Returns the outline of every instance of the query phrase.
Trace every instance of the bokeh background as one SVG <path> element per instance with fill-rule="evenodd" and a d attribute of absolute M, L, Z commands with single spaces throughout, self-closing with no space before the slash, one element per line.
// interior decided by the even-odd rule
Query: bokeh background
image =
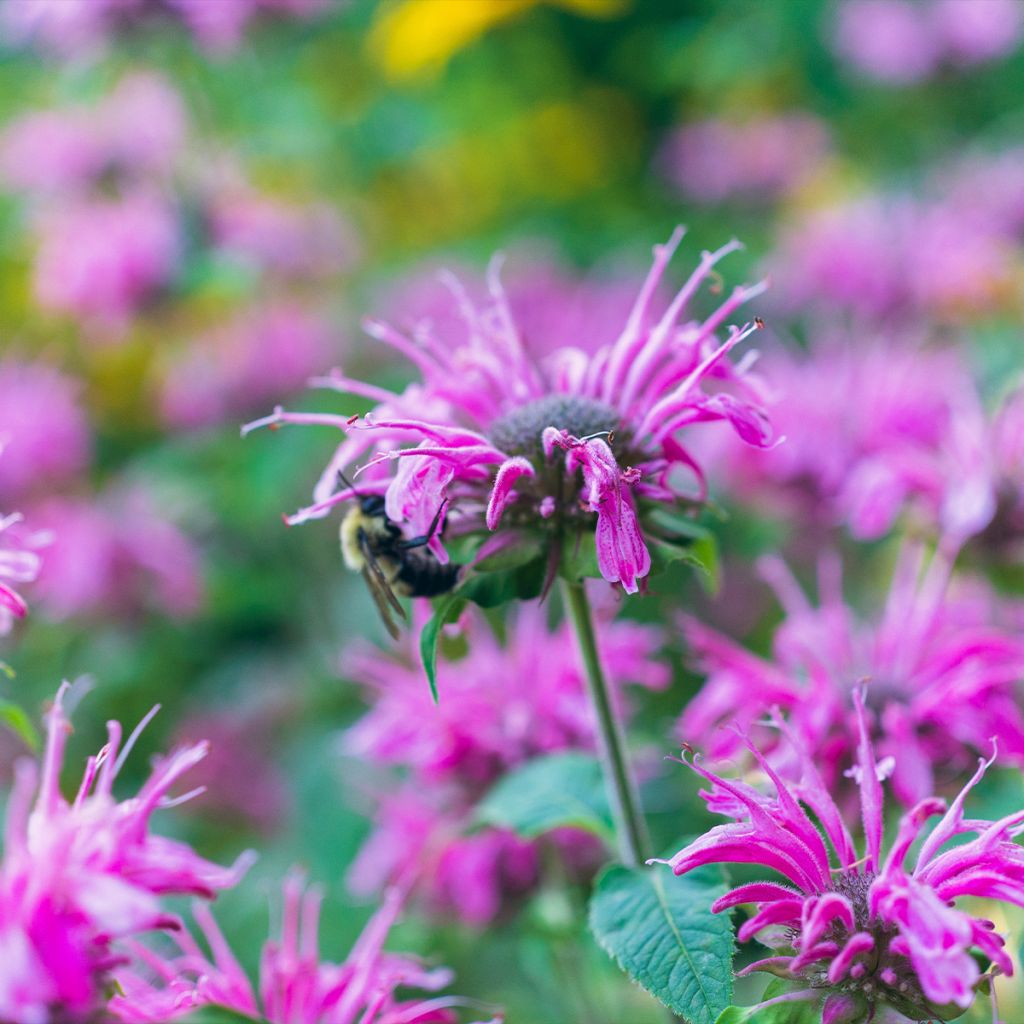
<path fill-rule="evenodd" d="M 302 505 L 336 439 L 328 427 L 240 435 L 240 425 L 277 405 L 356 414 L 367 405 L 306 385 L 335 365 L 389 387 L 404 384 L 408 369 L 360 332 L 360 316 L 431 310 L 434 270 L 448 265 L 475 281 L 495 250 L 506 253 L 505 282 L 530 331 L 589 345 L 615 334 L 656 244 L 679 222 L 689 227 L 678 281 L 700 251 L 739 237 L 747 247 L 722 267 L 729 285 L 769 275 L 759 347 L 798 350 L 838 333 L 873 344 L 895 331 L 959 345 L 986 399 L 994 401 L 1020 363 L 1024 264 L 1024 6 L 1017 0 L 723 2 L 719 0 L 353 0 L 0 0 L 0 476 L 0 510 L 20 510 L 34 530 L 54 529 L 39 581 L 25 588 L 33 613 L 6 641 L 0 693 L 34 720 L 61 678 L 93 678 L 76 714 L 75 755 L 98 748 L 108 716 L 130 722 L 163 705 L 126 772 L 142 773 L 147 754 L 183 738 L 210 737 L 216 750 L 204 770 L 209 792 L 163 825 L 184 830 L 205 855 L 229 859 L 250 844 L 262 853 L 249 885 L 220 899 L 219 918 L 245 960 L 255 962 L 277 876 L 296 861 L 328 886 L 323 949 L 344 951 L 373 907 L 344 886 L 378 792 L 371 767 L 343 753 L 337 737 L 365 708 L 343 653 L 354 638 L 386 639 L 360 584 L 341 567 L 334 519 L 287 530 L 280 517 Z M 404 921 L 394 945 L 428 951 L 456 968 L 459 991 L 508 1007 L 511 1020 L 660 1021 L 660 1013 L 593 947 L 574 965 L 573 887 L 542 885 L 485 929 L 425 914 Z M 718 528 L 726 582 L 714 600 L 682 569 L 658 580 L 655 597 L 629 603 L 627 616 L 661 621 L 688 605 L 755 645 L 765 643 L 778 609 L 741 571 L 758 552 L 794 544 L 783 513 L 729 502 L 731 518 Z M 695 684 L 671 627 L 663 656 L 675 669 L 672 687 L 644 700 L 636 740 L 658 755 L 673 752 L 672 722 Z M 657 770 L 648 783 L 662 843 L 697 831 L 705 821 L 687 773 Z M 850 587 L 867 602 L 883 590 L 892 552 L 882 543 L 860 547 Z M 25 742 L 12 730 L 0 735 L 0 764 L 6 776 Z"/>

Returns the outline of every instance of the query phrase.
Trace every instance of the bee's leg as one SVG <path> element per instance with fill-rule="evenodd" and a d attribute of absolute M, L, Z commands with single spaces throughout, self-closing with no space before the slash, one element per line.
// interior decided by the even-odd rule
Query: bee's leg
<path fill-rule="evenodd" d="M 436 533 L 449 499 L 445 498 L 439 507 L 425 534 L 398 543 L 397 546 L 400 550 L 409 550 L 425 546 L 430 543 Z"/>

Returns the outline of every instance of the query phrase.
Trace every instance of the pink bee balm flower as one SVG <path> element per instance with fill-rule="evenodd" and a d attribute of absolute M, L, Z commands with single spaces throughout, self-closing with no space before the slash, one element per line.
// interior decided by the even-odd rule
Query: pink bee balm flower
<path fill-rule="evenodd" d="M 993 308 L 1011 307 L 1016 298 L 1017 262 L 1022 217 L 1020 153 L 1012 149 L 998 156 L 977 157 L 929 175 L 915 191 L 868 194 L 802 210 L 781 231 L 778 251 L 769 262 L 778 301 L 790 312 L 825 311 L 834 320 L 837 305 L 859 317 L 918 326 L 923 322 L 958 323 L 991 315 Z"/>
<path fill-rule="evenodd" d="M 833 41 L 836 52 L 863 73 L 891 84 L 909 84 L 928 78 L 935 70 L 942 56 L 942 44 L 930 25 L 928 4 L 898 0 L 843 0 L 839 8 Z"/>
<path fill-rule="evenodd" d="M 822 122 L 810 115 L 795 113 L 776 117 L 759 117 L 748 123 L 732 123 L 720 120 L 707 120 L 684 125 L 672 134 L 658 159 L 663 173 L 688 199 L 708 205 L 733 200 L 763 203 L 791 193 L 812 177 L 829 156 L 830 142 L 827 130 Z"/>
<path fill-rule="evenodd" d="M 346 960 L 340 964 L 321 961 L 317 934 L 322 892 L 316 887 L 305 890 L 301 877 L 294 872 L 283 883 L 284 902 L 280 937 L 263 945 L 257 994 L 206 906 L 195 907 L 194 915 L 212 952 L 212 961 L 186 930 L 174 935 L 181 955 L 167 958 L 133 943 L 139 966 L 117 971 L 120 992 L 111 999 L 108 1009 L 118 1019 L 134 1024 L 172 1021 L 202 1006 L 218 1006 L 274 1024 L 456 1024 L 455 1009 L 468 1001 L 450 996 L 410 999 L 396 996 L 396 989 L 410 987 L 432 992 L 449 985 L 452 973 L 442 968 L 429 968 L 412 957 L 384 952 L 383 945 L 401 909 L 404 894 L 398 889 L 389 890 L 380 909 L 369 922 Z"/>
<path fill-rule="evenodd" d="M 711 420 L 727 420 L 746 442 L 763 448 L 771 444 L 772 433 L 746 372 L 750 361 L 733 366 L 725 356 L 755 328 L 732 328 L 724 343 L 714 333 L 741 304 L 762 292 L 764 285 L 736 289 L 706 320 L 678 323 L 684 308 L 723 257 L 739 247 L 735 242 L 703 257 L 697 269 L 659 317 L 654 316 L 652 299 L 683 233 L 681 229 L 655 251 L 654 264 L 616 341 L 588 354 L 568 339 L 547 352 L 534 351 L 515 325 L 495 262 L 489 274 L 490 303 L 479 310 L 453 278 L 447 281 L 463 322 L 463 337 L 439 337 L 426 322 L 406 334 L 380 321 L 366 321 L 367 332 L 406 355 L 420 370 L 423 380 L 398 394 L 336 374 L 331 382 L 338 391 L 368 396 L 380 404 L 364 418 L 277 412 L 245 428 L 288 423 L 323 423 L 348 433 L 314 491 L 315 503 L 288 520 L 295 523 L 327 515 L 332 507 L 355 496 L 351 488 L 338 489 L 338 474 L 359 458 L 370 455 L 361 487 L 385 495 L 387 516 L 422 533 L 448 498 L 443 515 L 459 533 L 519 525 L 541 530 L 553 544 L 566 535 L 596 529 L 598 570 L 605 579 L 635 593 L 650 567 L 650 555 L 640 523 L 646 506 L 703 496 L 702 472 L 677 436 L 687 427 Z M 697 475 L 697 492 L 681 490 L 679 473 Z M 443 562 L 448 558 L 439 533 L 431 548 Z"/>
<path fill-rule="evenodd" d="M 131 317 L 170 282 L 178 267 L 181 243 L 177 213 L 163 197 L 148 191 L 139 191 L 115 200 L 91 200 L 48 211 L 39 224 L 39 250 L 34 276 L 35 297 L 44 309 L 77 317 L 92 326 L 115 332 L 124 329 Z"/>
<path fill-rule="evenodd" d="M 374 828 L 348 872 L 347 883 L 353 894 L 364 897 L 378 893 L 397 880 L 407 883 L 428 912 L 437 917 L 454 919 L 479 929 L 522 907 L 524 898 L 536 888 L 541 878 L 542 848 L 538 841 L 525 839 L 504 828 L 481 827 L 474 817 L 473 791 L 458 786 L 412 781 L 375 799 Z M 543 846 L 548 857 L 554 851 L 569 879 L 589 879 L 608 858 L 601 841 L 590 833 L 564 827 L 546 834 Z"/>
<path fill-rule="evenodd" d="M 35 580 L 40 572 L 41 560 L 38 550 L 49 542 L 50 536 L 44 533 L 23 534 L 17 527 L 23 519 L 20 514 L 15 513 L 0 517 L 0 636 L 4 636 L 12 629 L 15 619 L 22 618 L 27 614 L 28 607 L 24 599 L 15 587 Z"/>
<path fill-rule="evenodd" d="M 112 30 L 114 24 L 119 17 L 137 12 L 144 4 L 146 0 L 61 0 L 57 4 L 47 0 L 5 0 L 0 7 L 0 25 L 10 33 L 9 38 L 18 44 L 37 43 L 44 48 L 63 56 L 69 56 L 98 49 Z"/>
<path fill-rule="evenodd" d="M 181 153 L 189 125 L 181 97 L 163 77 L 149 73 L 126 74 L 114 89 L 94 106 L 75 105 L 31 113 L 15 120 L 0 136 L 0 176 L 8 187 L 46 200 L 60 194 L 83 193 L 100 184 L 104 176 L 121 184 L 169 172 Z M 75 0 L 69 0 L 69 11 Z"/>
<path fill-rule="evenodd" d="M 166 516 L 157 497 L 139 484 L 115 486 L 92 499 L 54 498 L 33 508 L 33 522 L 53 530 L 54 540 L 38 581 L 40 601 L 52 618 L 109 613 L 130 616 L 145 608 L 179 618 L 194 614 L 202 604 L 203 586 L 200 555 L 193 541 Z"/>
<path fill-rule="evenodd" d="M 882 614 L 876 622 L 863 622 L 842 599 L 837 561 L 823 561 L 819 607 L 812 606 L 780 560 L 765 560 L 762 570 L 778 593 L 787 614 L 775 637 L 773 660 L 763 660 L 692 619 L 684 621 L 684 631 L 698 665 L 708 676 L 707 682 L 683 713 L 677 730 L 680 737 L 705 744 L 716 763 L 742 753 L 743 743 L 722 725 L 737 719 L 743 728 L 752 728 L 774 706 L 786 712 L 791 727 L 820 767 L 830 787 L 839 784 L 841 766 L 849 762 L 853 741 L 847 725 L 856 682 L 867 678 L 866 694 L 880 751 L 894 760 L 893 784 L 896 797 L 907 807 L 934 791 L 937 774 L 943 782 L 970 764 L 970 758 L 995 736 L 1014 764 L 1024 764 L 1024 719 L 1019 706 L 1017 685 L 1024 677 L 1024 643 L 1012 632 L 994 626 L 993 597 L 981 587 L 951 586 L 951 556 L 939 552 L 928 565 L 923 548 L 910 544 L 902 551 Z"/>
<path fill-rule="evenodd" d="M 1024 33 L 1024 11 L 1016 0 L 844 0 L 840 7 L 834 39 L 835 50 L 861 72 L 888 84 L 905 85 L 928 79 L 943 65 L 968 66 L 1006 56 L 1019 46 Z"/>
<path fill-rule="evenodd" d="M 240 412 L 251 412 L 282 392 L 302 388 L 313 373 L 326 363 L 332 349 L 328 325 L 299 306 L 281 302 L 245 314 L 236 321 L 199 338 L 171 358 L 164 375 L 161 394 L 161 411 L 165 422 L 174 427 L 193 428 L 221 423 Z"/>
<path fill-rule="evenodd" d="M 121 726 L 115 722 L 108 723 L 109 742 L 97 756 L 89 758 L 76 798 L 70 803 L 59 792 L 58 781 L 70 726 L 63 707 L 69 684 L 63 684 L 47 717 L 47 742 L 39 778 L 34 763 L 21 761 L 7 811 L 3 860 L 0 864 L 0 945 L 7 953 L 0 964 L 0 1018 L 19 1024 L 82 1022 L 96 1019 L 112 969 L 122 958 L 111 943 L 143 931 L 175 924 L 158 898 L 166 894 L 194 894 L 212 898 L 218 890 L 234 885 L 247 864 L 248 855 L 229 869 L 203 859 L 184 843 L 151 834 L 150 819 L 157 808 L 170 801 L 167 795 L 179 778 L 205 755 L 205 744 L 180 749 L 158 763 L 136 797 L 120 802 L 112 795 L 113 782 L 144 724 L 121 746 Z"/>
<path fill-rule="evenodd" d="M 57 193 L 76 188 L 101 172 L 105 156 L 93 125 L 81 111 L 70 112 L 53 110 L 28 114 L 12 122 L 0 137 L 0 174 L 6 187 L 25 192 Z"/>
<path fill-rule="evenodd" d="M 802 355 L 778 349 L 765 354 L 766 373 L 783 383 L 772 416 L 787 442 L 753 460 L 744 447 L 730 442 L 718 461 L 726 487 L 745 500 L 776 504 L 783 516 L 830 525 L 842 522 L 857 539 L 874 539 L 887 533 L 905 511 L 948 537 L 965 538 L 986 527 L 996 507 L 985 440 L 985 418 L 967 366 L 957 350 L 930 348 L 897 335 L 874 340 L 827 336 Z"/>
<path fill-rule="evenodd" d="M 324 277 L 350 269 L 358 257 L 359 247 L 354 228 L 332 207 L 326 204 L 306 204 L 290 203 L 258 193 L 241 181 L 228 181 L 212 200 L 208 213 L 213 244 L 225 255 L 246 266 L 297 278 Z M 235 177 L 230 168 L 227 176 Z"/>
<path fill-rule="evenodd" d="M 791 738 L 800 770 L 799 782 L 785 783 L 753 743 L 745 744 L 775 790 L 767 795 L 742 781 L 727 781 L 704 768 L 695 756 L 690 766 L 712 786 L 704 795 L 710 809 L 734 820 L 715 827 L 667 861 L 678 876 L 707 863 L 757 864 L 780 874 L 786 882 L 764 881 L 741 885 L 713 903 L 714 913 L 752 904 L 755 912 L 738 929 L 740 942 L 758 935 L 776 954 L 743 969 L 767 971 L 794 981 L 794 989 L 779 999 L 821 1003 L 825 1022 L 870 1021 L 886 1007 L 914 1021 L 951 1020 L 972 1004 L 982 972 L 971 951 L 977 949 L 999 972 L 1013 974 L 1013 964 L 993 923 L 955 905 L 963 897 L 991 899 L 1024 906 L 1024 852 L 1013 839 L 1024 830 L 1024 810 L 994 821 L 964 819 L 964 800 L 994 760 L 980 761 L 978 770 L 950 806 L 933 796 L 925 797 L 901 818 L 894 841 L 884 857 L 883 793 L 860 690 L 852 697 L 859 736 L 855 769 L 865 841 L 861 857 L 810 754 Z M 936 814 L 941 818 L 930 831 L 925 824 Z"/>
<path fill-rule="evenodd" d="M 215 53 L 230 52 L 238 46 L 250 21 L 261 13 L 283 16 L 308 17 L 324 9 L 331 0 L 224 0 L 218 3 L 210 3 L 205 0 L 163 0 L 167 9 L 179 15 L 202 47 Z"/>
<path fill-rule="evenodd" d="M 406 784 L 389 790 L 375 801 L 373 830 L 347 872 L 346 882 L 351 892 L 359 897 L 372 897 L 399 880 L 412 884 L 415 895 L 433 916 L 451 916 L 473 927 L 483 927 L 497 918 L 510 899 L 520 899 L 537 884 L 539 868 L 536 844 L 503 829 L 485 828 L 470 833 L 471 815 L 457 792 Z"/>
<path fill-rule="evenodd" d="M 543 607 L 523 605 L 508 619 L 506 643 L 500 642 L 481 615 L 467 615 L 462 619 L 468 643 L 467 653 L 457 661 L 441 659 L 437 674 L 444 698 L 435 705 L 410 640 L 405 650 L 384 651 L 367 644 L 347 648 L 341 664 L 345 675 L 369 689 L 373 707 L 344 734 L 346 752 L 382 763 L 409 767 L 431 782 L 457 782 L 473 790 L 491 784 L 498 776 L 532 757 L 564 750 L 594 748 L 595 728 L 586 691 L 584 671 L 568 622 L 551 631 Z M 603 615 L 597 638 L 606 672 L 620 694 L 629 681 L 655 690 L 669 684 L 668 666 L 654 659 L 661 638 L 655 629 Z"/>
<path fill-rule="evenodd" d="M 274 758 L 282 728 L 287 720 L 287 700 L 282 696 L 261 706 L 240 704 L 235 700 L 228 708 L 199 710 L 185 718 L 175 730 L 175 736 L 184 743 L 203 736 L 211 748 L 209 755 L 195 770 L 193 779 L 205 789 L 204 800 L 189 803 L 184 810 L 222 827 L 239 825 L 270 835 L 282 826 L 289 806 L 289 791 L 281 769 Z M 254 679 L 246 678 L 253 688 L 274 685 L 266 676 L 272 671 L 268 669 Z"/>
<path fill-rule="evenodd" d="M 827 303 L 830 309 L 837 305 L 865 318 L 881 318 L 903 310 L 911 301 L 910 288 L 901 270 L 907 263 L 907 240 L 912 237 L 917 208 L 909 198 L 867 195 L 803 211 L 780 231 L 777 251 L 768 262 L 778 300 L 787 311 L 800 311 Z"/>
<path fill-rule="evenodd" d="M 80 383 L 43 362 L 29 362 L 8 357 L 0 361 L 0 445 L 4 453 L 0 461 L 0 490 L 6 498 L 13 495 L 24 496 L 32 491 L 66 482 L 83 471 L 87 465 L 91 454 L 91 439 L 88 421 L 80 403 Z"/>
<path fill-rule="evenodd" d="M 157 12 L 175 18 L 185 25 L 200 46 L 217 54 L 231 51 L 239 44 L 251 20 L 261 14 L 295 17 L 308 17 L 325 8 L 330 0 L 174 0 L 0 0 L 0 25 L 8 30 L 13 40 L 19 43 L 35 43 L 63 57 L 80 56 L 82 51 L 97 52 L 124 27 L 147 25 Z"/>
<path fill-rule="evenodd" d="M 353 866 L 349 882 L 359 894 L 374 891 L 391 880 L 415 877 L 416 890 L 433 912 L 451 912 L 471 925 L 485 925 L 509 906 L 509 899 L 532 889 L 539 879 L 539 846 L 502 829 L 473 829 L 473 811 L 478 800 L 503 774 L 537 756 L 571 750 L 593 750 L 596 730 L 578 652 L 567 623 L 551 631 L 542 607 L 523 604 L 507 621 L 507 640 L 501 644 L 480 614 L 462 619 L 469 643 L 466 655 L 457 661 L 442 660 L 438 670 L 443 697 L 436 706 L 412 649 L 387 654 L 368 645 L 347 649 L 343 662 L 344 674 L 370 688 L 374 702 L 371 710 L 344 733 L 343 749 L 354 757 L 407 770 L 411 781 L 402 789 L 375 801 L 375 829 Z M 600 608 L 599 643 L 603 662 L 621 704 L 623 687 L 628 681 L 656 689 L 668 685 L 668 667 L 654 659 L 660 635 L 649 627 L 617 620 Z M 601 863 L 601 845 L 594 837 L 573 829 L 549 835 L 572 875 L 587 875 Z"/>

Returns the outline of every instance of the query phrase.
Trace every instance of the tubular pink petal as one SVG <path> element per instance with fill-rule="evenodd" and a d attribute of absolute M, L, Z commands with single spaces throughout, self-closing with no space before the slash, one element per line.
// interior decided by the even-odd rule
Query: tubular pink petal
<path fill-rule="evenodd" d="M 852 935 L 829 966 L 828 973 L 828 979 L 833 984 L 839 982 L 848 972 L 855 958 L 874 949 L 875 941 L 873 937 L 866 933 L 860 932 Z"/>
<path fill-rule="evenodd" d="M 853 700 L 859 730 L 858 759 L 860 774 L 859 784 L 860 788 L 862 817 L 867 843 L 866 866 L 869 871 L 878 871 L 883 837 L 882 792 L 865 714 L 863 688 L 858 687 L 853 690 Z"/>
<path fill-rule="evenodd" d="M 516 481 L 522 477 L 535 478 L 537 473 L 527 458 L 519 456 L 508 460 L 499 467 L 487 506 L 486 521 L 488 529 L 495 530 L 498 526 L 504 509 L 514 497 L 514 488 Z"/>
<path fill-rule="evenodd" d="M 723 911 L 745 903 L 760 903 L 773 900 L 788 900 L 800 895 L 799 891 L 776 883 L 751 883 L 738 887 L 715 901 L 711 907 L 712 913 L 719 913 Z"/>

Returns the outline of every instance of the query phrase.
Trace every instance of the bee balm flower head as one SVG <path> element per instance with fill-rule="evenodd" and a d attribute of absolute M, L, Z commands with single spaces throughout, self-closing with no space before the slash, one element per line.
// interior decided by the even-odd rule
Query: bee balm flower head
<path fill-rule="evenodd" d="M 397 889 L 388 890 L 382 906 L 367 925 L 346 960 L 339 964 L 321 961 L 317 934 L 323 893 L 316 887 L 306 889 L 301 876 L 294 872 L 284 881 L 281 937 L 265 942 L 260 963 L 258 996 L 206 906 L 197 907 L 194 914 L 212 952 L 212 961 L 186 930 L 174 936 L 181 955 L 167 958 L 135 944 L 139 967 L 118 972 L 119 993 L 109 1003 L 115 1018 L 133 1024 L 170 1021 L 185 1016 L 198 1007 L 213 1005 L 273 1024 L 457 1024 L 455 1009 L 467 1002 L 453 995 L 410 999 L 396 995 L 396 989 L 408 987 L 433 992 L 448 985 L 452 973 L 442 968 L 429 968 L 415 958 L 386 952 L 382 948 L 403 904 L 403 893 Z"/>
<path fill-rule="evenodd" d="M 73 1024 L 97 1019 L 111 971 L 123 958 L 114 943 L 143 931 L 175 925 L 159 898 L 166 894 L 190 894 L 211 897 L 219 890 L 234 884 L 248 862 L 244 856 L 234 868 L 223 868 L 200 857 L 187 844 L 151 834 L 149 820 L 180 776 L 205 755 L 204 743 L 181 749 L 159 762 L 137 796 L 120 802 L 112 795 L 113 782 L 140 729 L 122 747 L 119 723 L 108 722 L 109 742 L 96 757 L 89 757 L 77 796 L 69 803 L 57 787 L 70 725 L 63 706 L 69 685 L 63 684 L 47 717 L 47 741 L 40 774 L 30 760 L 21 762 L 7 810 L 0 889 L 0 1019 L 17 1024 L 45 1024 L 58 1021 Z"/>
<path fill-rule="evenodd" d="M 735 719 L 743 728 L 753 728 L 773 706 L 781 709 L 832 787 L 839 784 L 856 742 L 848 726 L 856 680 L 869 679 L 866 694 L 881 755 L 894 758 L 893 793 L 904 806 L 912 806 L 969 766 L 994 735 L 1008 763 L 1024 763 L 1024 722 L 1016 690 L 1024 673 L 1024 643 L 1016 634 L 993 623 L 1000 611 L 993 594 L 979 582 L 951 579 L 952 557 L 941 550 L 929 560 L 921 544 L 909 543 L 903 548 L 882 612 L 875 621 L 863 622 L 843 599 L 838 559 L 822 559 L 819 606 L 812 605 L 780 559 L 764 560 L 763 572 L 778 593 L 787 614 L 775 637 L 773 660 L 763 660 L 691 618 L 683 622 L 687 641 L 709 680 L 680 717 L 679 736 L 704 743 L 716 762 L 743 754 L 743 743 L 722 724 Z M 767 751 L 776 769 L 782 769 L 789 755 L 785 743 Z"/>
<path fill-rule="evenodd" d="M 766 795 L 745 782 L 725 780 L 704 768 L 695 756 L 690 766 L 712 785 L 704 795 L 710 808 L 734 820 L 715 827 L 667 861 L 678 876 L 708 863 L 747 863 L 772 869 L 785 880 L 744 883 L 714 902 L 714 913 L 749 904 L 755 911 L 738 929 L 740 942 L 757 935 L 776 952 L 744 969 L 767 971 L 796 983 L 785 999 L 821 1002 L 825 1022 L 871 1020 L 886 1007 L 914 1021 L 952 1020 L 972 1004 L 981 975 L 974 949 L 1000 971 L 1012 975 L 1013 965 L 992 923 L 954 906 L 959 897 L 981 897 L 1024 906 L 1024 853 L 1014 839 L 1024 828 L 1024 809 L 996 821 L 964 819 L 965 799 L 993 761 L 984 761 L 950 806 L 933 796 L 923 799 L 901 818 L 894 841 L 885 855 L 881 775 L 867 730 L 862 692 L 854 698 L 859 741 L 854 776 L 858 783 L 866 849 L 860 856 L 833 800 L 805 751 L 796 749 L 802 771 L 799 783 L 789 784 L 779 777 L 752 743 L 748 748 L 770 781 L 774 794 Z M 929 831 L 925 824 L 936 815 L 940 821 Z"/>
<path fill-rule="evenodd" d="M 515 527 L 544 531 L 551 542 L 595 529 L 598 567 L 603 578 L 634 593 L 652 565 L 641 522 L 645 506 L 704 496 L 703 473 L 679 438 L 686 427 L 712 420 L 727 420 L 744 440 L 761 448 L 771 443 L 771 431 L 743 363 L 733 366 L 726 356 L 755 327 L 731 328 L 724 342 L 715 333 L 738 307 L 764 287 L 738 288 L 705 320 L 680 323 L 685 307 L 722 258 L 739 247 L 735 242 L 708 254 L 660 315 L 653 310 L 655 292 L 683 233 L 677 229 L 667 245 L 656 247 L 654 262 L 617 340 L 588 354 L 571 337 L 547 351 L 534 351 L 516 326 L 494 263 L 489 274 L 489 303 L 477 309 L 456 280 L 446 279 L 464 326 L 461 337 L 438 337 L 426 322 L 405 333 L 375 319 L 367 322 L 368 333 L 406 355 L 423 377 L 399 395 L 337 374 L 327 382 L 340 391 L 369 397 L 380 404 L 362 419 L 278 411 L 246 428 L 287 423 L 322 423 L 337 426 L 349 435 L 332 458 L 315 491 L 315 503 L 289 519 L 293 523 L 320 516 L 355 495 L 349 486 L 338 490 L 339 472 L 365 457 L 359 491 L 385 494 L 387 516 L 417 534 L 424 533 L 446 498 L 445 515 L 459 533 Z M 697 476 L 697 488 L 686 491 L 678 479 L 680 472 Z M 448 560 L 439 534 L 430 543 L 438 559 Z"/>

